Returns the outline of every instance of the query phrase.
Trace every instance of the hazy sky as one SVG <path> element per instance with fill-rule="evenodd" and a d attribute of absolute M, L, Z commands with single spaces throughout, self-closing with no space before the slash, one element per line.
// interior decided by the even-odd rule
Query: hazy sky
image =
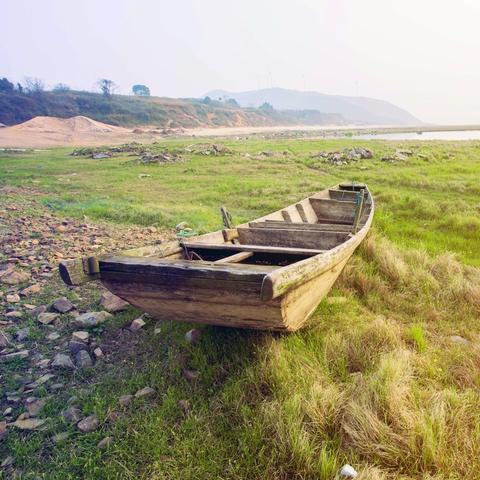
<path fill-rule="evenodd" d="M 78 89 L 93 89 L 99 77 L 111 78 L 119 85 L 121 93 L 127 93 L 133 83 L 145 83 L 156 96 L 197 97 L 212 89 L 239 91 L 273 86 L 335 94 L 370 96 L 390 101 L 406 109 L 424 121 L 444 123 L 480 123 L 480 0 L 222 0 L 0 0 L 0 14 L 3 39 L 0 43 L 0 75 L 20 82 L 26 76 L 41 77 L 49 87 L 60 81 Z"/>

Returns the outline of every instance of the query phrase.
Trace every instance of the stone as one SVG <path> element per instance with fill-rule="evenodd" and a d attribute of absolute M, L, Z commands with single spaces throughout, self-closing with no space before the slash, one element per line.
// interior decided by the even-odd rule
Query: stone
<path fill-rule="evenodd" d="M 81 351 L 87 350 L 88 346 L 83 342 L 71 340 L 68 344 L 69 350 L 72 355 L 75 355 Z"/>
<path fill-rule="evenodd" d="M 83 331 L 76 331 L 72 333 L 72 340 L 82 342 L 87 342 L 89 338 L 89 332 Z"/>
<path fill-rule="evenodd" d="M 101 324 L 112 317 L 112 315 L 104 310 L 99 312 L 89 312 L 79 315 L 75 320 L 76 325 L 83 327 L 93 327 L 97 326 Z"/>
<path fill-rule="evenodd" d="M 48 334 L 46 338 L 51 341 L 52 341 L 56 340 L 60 338 L 60 334 L 57 332 L 53 332 L 49 334 Z"/>
<path fill-rule="evenodd" d="M 470 342 L 466 339 L 465 338 L 458 335 L 453 335 L 448 337 L 451 342 L 460 345 L 468 345 Z"/>
<path fill-rule="evenodd" d="M 11 319 L 9 318 L 17 319 L 22 317 L 23 316 L 21 312 L 16 310 L 12 310 L 14 311 L 7 312 L 5 315 L 5 317 Z"/>
<path fill-rule="evenodd" d="M 62 415 L 65 420 L 69 423 L 78 423 L 82 417 L 82 414 L 80 408 L 76 406 L 71 406 L 64 410 L 62 414 Z"/>
<path fill-rule="evenodd" d="M 357 472 L 351 465 L 347 464 L 343 465 L 339 472 L 339 476 L 341 477 L 348 478 L 353 478 L 357 477 L 358 473 Z"/>
<path fill-rule="evenodd" d="M 41 359 L 34 365 L 41 369 L 46 369 L 50 365 L 51 361 L 52 360 L 46 359 Z"/>
<path fill-rule="evenodd" d="M 97 429 L 99 425 L 99 423 L 98 419 L 96 415 L 90 415 L 77 423 L 77 428 L 83 433 L 88 433 L 93 431 Z"/>
<path fill-rule="evenodd" d="M 201 337 L 201 331 L 198 329 L 190 329 L 185 335 L 185 340 L 190 344 L 195 344 L 199 342 Z"/>
<path fill-rule="evenodd" d="M 104 438 L 97 444 L 97 448 L 100 449 L 106 449 L 110 447 L 112 445 L 113 441 L 113 437 L 109 436 Z"/>
<path fill-rule="evenodd" d="M 93 362 L 89 354 L 86 350 L 80 350 L 75 356 L 75 362 L 77 367 L 80 368 L 89 368 L 93 366 Z"/>
<path fill-rule="evenodd" d="M 102 352 L 101 348 L 97 347 L 98 348 L 95 348 L 93 352 L 95 357 L 98 359 L 104 356 L 103 351 Z"/>
<path fill-rule="evenodd" d="M 10 416 L 13 410 L 12 407 L 10 407 L 6 408 L 3 412 L 3 416 Z"/>
<path fill-rule="evenodd" d="M 119 297 L 115 295 L 110 292 L 104 292 L 101 297 L 100 303 L 103 308 L 108 312 L 113 313 L 124 310 L 129 306 L 129 303 L 125 301 Z"/>
<path fill-rule="evenodd" d="M 41 314 L 45 312 L 46 312 L 47 308 L 45 305 L 41 305 L 36 307 L 31 311 L 32 316 L 37 317 Z"/>
<path fill-rule="evenodd" d="M 1 440 L 6 436 L 7 432 L 7 422 L 5 421 L 0 421 L 0 440 Z"/>
<path fill-rule="evenodd" d="M 4 348 L 8 346 L 10 342 L 10 338 L 7 333 L 1 330 L 0 331 L 0 348 Z"/>
<path fill-rule="evenodd" d="M 70 435 L 69 432 L 62 432 L 57 434 L 52 437 L 52 441 L 56 444 L 59 444 L 63 442 L 68 439 Z"/>
<path fill-rule="evenodd" d="M 15 285 L 27 282 L 30 278 L 30 276 L 27 272 L 13 270 L 5 274 L 0 277 L 0 282 L 6 284 L 11 285 Z"/>
<path fill-rule="evenodd" d="M 9 360 L 17 358 L 27 358 L 29 355 L 29 350 L 21 350 L 19 351 L 10 353 L 3 356 L 4 359 Z"/>
<path fill-rule="evenodd" d="M 30 331 L 28 327 L 26 327 L 16 331 L 15 336 L 16 340 L 21 342 L 22 341 L 26 340 L 28 338 Z"/>
<path fill-rule="evenodd" d="M 0 466 L 2 467 L 0 468 L 6 469 L 14 464 L 14 460 L 13 456 L 7 456 L 2 462 Z"/>
<path fill-rule="evenodd" d="M 59 353 L 60 354 L 56 354 L 54 358 L 52 363 L 52 367 L 58 368 L 73 369 L 75 368 L 74 364 L 69 356 L 65 354 Z"/>
<path fill-rule="evenodd" d="M 27 419 L 17 420 L 11 424 L 15 427 L 22 430 L 33 430 L 37 429 L 43 425 L 45 424 L 46 420 L 44 419 L 29 418 Z"/>
<path fill-rule="evenodd" d="M 18 303 L 20 300 L 20 296 L 17 294 L 7 294 L 6 297 L 6 301 L 10 303 Z"/>
<path fill-rule="evenodd" d="M 58 312 L 62 313 L 66 313 L 75 308 L 71 301 L 69 300 L 65 297 L 62 297 L 55 300 L 52 305 L 52 308 Z"/>
<path fill-rule="evenodd" d="M 41 313 L 37 316 L 37 320 L 44 325 L 48 325 L 54 321 L 58 318 L 58 314 L 54 313 L 46 312 L 45 313 Z"/>
<path fill-rule="evenodd" d="M 129 331 L 135 332 L 143 328 L 145 325 L 146 324 L 144 320 L 140 317 L 138 318 L 133 320 L 129 328 L 131 330 Z"/>
<path fill-rule="evenodd" d="M 28 412 L 31 416 L 37 416 L 46 404 L 46 398 L 40 398 L 30 397 L 26 399 L 26 405 Z"/>
<path fill-rule="evenodd" d="M 155 391 L 153 388 L 149 387 L 144 387 L 143 389 L 139 390 L 135 393 L 135 397 L 138 398 L 154 395 Z"/>
<path fill-rule="evenodd" d="M 189 381 L 193 381 L 199 378 L 199 372 L 194 370 L 184 369 L 183 372 L 184 377 Z"/>
<path fill-rule="evenodd" d="M 119 399 L 119 404 L 123 407 L 127 407 L 131 402 L 133 398 L 133 395 L 129 394 L 125 395 L 122 395 Z"/>
<path fill-rule="evenodd" d="M 66 231 L 66 227 L 63 225 L 59 225 L 55 227 L 55 231 L 58 233 L 65 233 Z"/>
<path fill-rule="evenodd" d="M 20 294 L 24 296 L 29 296 L 40 292 L 41 288 L 42 287 L 38 284 L 34 284 L 20 291 Z"/>

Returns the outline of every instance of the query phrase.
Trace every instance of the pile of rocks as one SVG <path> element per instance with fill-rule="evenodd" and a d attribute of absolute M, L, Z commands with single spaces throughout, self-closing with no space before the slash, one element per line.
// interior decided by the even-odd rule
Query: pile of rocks
<path fill-rule="evenodd" d="M 321 159 L 324 163 L 328 163 L 339 166 L 344 165 L 364 159 L 369 159 L 373 158 L 373 152 L 369 149 L 361 147 L 354 147 L 352 148 L 344 148 L 343 150 L 339 151 L 330 152 L 324 151 L 317 152 L 310 155 L 310 158 L 315 159 Z"/>
<path fill-rule="evenodd" d="M 408 158 L 414 155 L 414 153 L 412 150 L 404 149 L 395 149 L 397 150 L 393 153 L 395 154 L 386 155 L 381 158 L 381 161 L 392 163 L 398 162 L 399 161 L 404 162 L 408 160 Z"/>
<path fill-rule="evenodd" d="M 186 147 L 182 150 L 186 153 L 190 153 L 209 156 L 210 155 L 217 156 L 224 155 L 228 155 L 234 152 L 230 149 L 222 144 L 194 144 Z"/>
<path fill-rule="evenodd" d="M 157 164 L 174 163 L 183 161 L 183 159 L 177 152 L 171 151 L 164 151 L 155 154 L 151 152 L 146 152 L 140 156 L 138 160 L 135 161 L 135 163 L 146 164 Z"/>

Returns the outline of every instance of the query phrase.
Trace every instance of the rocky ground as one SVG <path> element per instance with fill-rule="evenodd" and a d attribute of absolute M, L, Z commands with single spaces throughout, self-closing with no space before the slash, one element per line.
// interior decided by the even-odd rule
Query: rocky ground
<path fill-rule="evenodd" d="M 59 415 L 61 423 L 72 424 L 81 432 L 89 432 L 98 428 L 99 420 L 94 415 L 84 416 L 76 403 L 76 390 L 87 388 L 92 376 L 83 372 L 105 372 L 112 363 L 124 361 L 149 319 L 140 315 L 115 329 L 115 334 L 105 335 L 104 322 L 110 323 L 126 309 L 133 310 L 124 301 L 103 290 L 96 282 L 83 287 L 69 288 L 61 282 L 57 270 L 59 260 L 88 254 L 119 250 L 144 244 L 155 243 L 168 236 L 168 232 L 160 232 L 154 227 L 124 227 L 95 224 L 87 219 L 59 218 L 35 200 L 36 192 L 3 187 L 0 197 L 0 441 L 4 441 L 13 429 L 19 431 L 42 430 L 55 421 L 44 412 L 45 405 L 56 396 L 68 394 L 67 401 Z M 3 451 L 0 460 L 4 474 L 9 475 L 16 472 L 13 458 Z M 143 389 L 121 398 L 120 405 L 126 405 L 135 397 L 152 395 L 152 390 L 147 384 Z M 50 440 L 54 443 L 66 438 L 70 433 L 57 430 Z M 99 443 L 99 448 L 107 447 L 113 439 L 106 437 Z"/>

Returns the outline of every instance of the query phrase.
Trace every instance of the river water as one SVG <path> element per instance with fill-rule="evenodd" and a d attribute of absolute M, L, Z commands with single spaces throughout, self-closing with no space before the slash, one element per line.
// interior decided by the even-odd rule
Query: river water
<path fill-rule="evenodd" d="M 362 134 L 356 135 L 350 138 L 357 139 L 363 139 L 368 140 L 372 139 L 387 140 L 414 140 L 418 141 L 425 140 L 480 140 L 480 130 L 459 130 L 457 131 L 443 131 L 423 132 L 421 135 L 415 132 L 397 133 Z"/>

